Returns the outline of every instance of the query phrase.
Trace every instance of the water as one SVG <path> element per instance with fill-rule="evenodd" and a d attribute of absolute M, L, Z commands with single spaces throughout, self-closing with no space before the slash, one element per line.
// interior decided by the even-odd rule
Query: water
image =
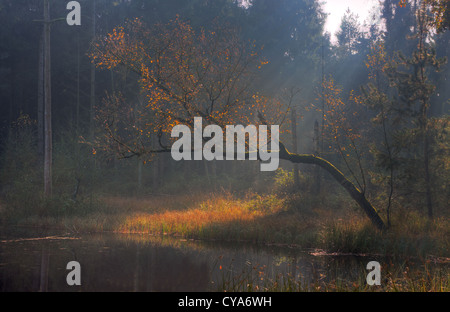
<path fill-rule="evenodd" d="M 203 242 L 170 237 L 157 237 L 146 235 L 105 234 L 87 235 L 72 235 L 48 232 L 43 230 L 22 230 L 17 228 L 12 231 L 3 229 L 0 233 L 0 291 L 48 291 L 52 292 L 79 291 L 93 292 L 98 291 L 175 291 L 179 292 L 237 290 L 266 290 L 276 282 L 281 284 L 294 281 L 302 286 L 320 282 L 341 281 L 353 283 L 364 283 L 367 272 L 364 268 L 368 262 L 374 260 L 385 261 L 374 256 L 313 256 L 309 250 L 272 246 L 259 246 L 231 243 Z M 70 271 L 65 268 L 69 261 L 79 261 L 81 268 L 81 286 L 69 286 L 65 278 Z"/>

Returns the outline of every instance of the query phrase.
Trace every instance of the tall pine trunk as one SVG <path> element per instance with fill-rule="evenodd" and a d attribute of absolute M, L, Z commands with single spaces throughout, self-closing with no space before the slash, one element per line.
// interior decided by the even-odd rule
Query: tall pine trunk
<path fill-rule="evenodd" d="M 90 81 L 90 122 L 89 127 L 90 135 L 90 139 L 93 140 L 94 136 L 94 129 L 95 107 L 95 74 L 96 76 L 95 68 L 95 64 L 91 62 Z M 92 22 L 92 32 L 93 40 L 95 40 L 96 32 L 96 2 L 95 0 L 93 1 Z"/>
<path fill-rule="evenodd" d="M 80 126 L 80 42 L 79 31 L 77 34 L 77 88 L 76 107 L 76 129 L 77 135 L 79 134 Z"/>
<path fill-rule="evenodd" d="M 38 92 L 37 115 L 37 131 L 38 147 L 39 165 L 40 167 L 44 158 L 44 30 L 41 35 L 39 43 L 38 66 Z"/>
<path fill-rule="evenodd" d="M 51 29 L 50 19 L 49 0 L 45 0 L 44 3 L 44 129 L 44 139 L 45 143 L 44 152 L 44 190 L 45 196 L 50 197 L 52 194 L 52 124 L 51 117 L 52 119 L 51 108 L 51 88 L 50 45 L 50 27 Z"/>

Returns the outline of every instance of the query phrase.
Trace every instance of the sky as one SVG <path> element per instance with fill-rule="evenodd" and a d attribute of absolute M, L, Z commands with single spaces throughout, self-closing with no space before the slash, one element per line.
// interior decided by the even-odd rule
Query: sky
<path fill-rule="evenodd" d="M 378 0 L 324 0 L 323 10 L 327 13 L 329 13 L 325 27 L 325 31 L 331 33 L 333 42 L 335 39 L 334 35 L 338 30 L 343 16 L 348 8 L 354 13 L 358 14 L 361 25 L 368 16 L 370 11 L 374 6 L 378 5 Z"/>

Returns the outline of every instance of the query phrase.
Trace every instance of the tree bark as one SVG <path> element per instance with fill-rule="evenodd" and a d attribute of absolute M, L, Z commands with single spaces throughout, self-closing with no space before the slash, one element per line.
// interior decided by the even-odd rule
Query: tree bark
<path fill-rule="evenodd" d="M 90 81 L 90 121 L 89 128 L 90 134 L 90 138 L 92 141 L 94 137 L 94 133 L 95 105 L 95 75 L 96 73 L 95 68 L 95 64 L 91 62 Z M 93 1 L 92 22 L 92 32 L 93 40 L 95 40 L 96 32 L 96 2 L 95 0 Z"/>
<path fill-rule="evenodd" d="M 39 42 L 38 71 L 38 88 L 37 123 L 37 129 L 38 147 L 39 165 L 40 169 L 44 158 L 44 32 L 42 32 L 41 37 Z"/>
<path fill-rule="evenodd" d="M 51 25 L 50 23 L 49 0 L 45 0 L 44 3 L 44 125 L 45 131 L 44 135 L 45 139 L 44 158 L 44 192 L 47 197 L 52 196 L 52 124 L 51 120 L 52 116 L 51 113 L 51 79 L 50 56 L 50 29 Z"/>
<path fill-rule="evenodd" d="M 288 152 L 284 146 L 280 141 L 280 151 L 279 155 L 280 159 L 287 160 L 294 163 L 314 164 L 324 169 L 342 186 L 343 186 L 350 195 L 358 204 L 363 210 L 369 218 L 375 227 L 381 230 L 385 228 L 385 224 L 375 209 L 360 190 L 339 171 L 336 167 L 326 160 L 317 156 L 309 154 L 296 154 Z"/>
<path fill-rule="evenodd" d="M 80 126 L 80 41 L 79 32 L 77 32 L 77 87 L 76 106 L 76 131 L 77 135 L 79 134 Z"/>

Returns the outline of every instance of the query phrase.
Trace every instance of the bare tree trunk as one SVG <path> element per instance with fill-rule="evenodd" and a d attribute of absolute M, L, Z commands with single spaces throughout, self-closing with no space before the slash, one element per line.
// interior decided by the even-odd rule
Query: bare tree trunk
<path fill-rule="evenodd" d="M 94 124 L 95 112 L 94 114 L 95 106 L 95 64 L 91 62 L 91 66 L 90 89 L 90 130 L 89 128 L 90 134 L 90 139 L 92 140 L 94 136 Z M 92 32 L 93 40 L 95 39 L 96 33 L 96 1 L 94 0 L 93 3 L 92 28 Z"/>
<path fill-rule="evenodd" d="M 79 130 L 80 112 L 80 43 L 79 32 L 77 32 L 77 89 L 76 108 L 76 131 L 77 135 L 79 134 Z"/>
<path fill-rule="evenodd" d="M 142 189 L 142 177 L 143 165 L 143 161 L 139 158 L 137 158 L 138 163 L 137 166 L 137 180 L 138 188 L 137 186 L 138 192 L 139 193 L 140 193 Z"/>
<path fill-rule="evenodd" d="M 51 25 L 50 23 L 49 0 L 45 0 L 44 3 L 44 97 L 45 95 L 44 112 L 45 143 L 44 154 L 44 192 L 47 197 L 52 196 L 52 126 L 51 117 L 52 119 L 51 110 L 51 79 L 50 56 L 50 29 Z"/>
<path fill-rule="evenodd" d="M 38 146 L 39 166 L 43 165 L 41 162 L 44 158 L 44 95 L 44 35 L 44 30 L 41 35 L 39 43 L 38 80 L 38 95 L 37 118 L 37 130 Z"/>
<path fill-rule="evenodd" d="M 41 37 L 39 40 L 39 50 L 38 85 L 38 100 L 37 119 L 38 125 L 37 123 L 38 139 L 38 152 L 40 162 L 44 159 L 44 33 L 43 31 Z"/>
<path fill-rule="evenodd" d="M 204 165 L 204 169 L 206 176 L 208 180 L 209 185 L 212 185 L 211 177 L 210 177 L 208 165 L 208 161 L 204 160 L 202 160 L 202 161 Z"/>

